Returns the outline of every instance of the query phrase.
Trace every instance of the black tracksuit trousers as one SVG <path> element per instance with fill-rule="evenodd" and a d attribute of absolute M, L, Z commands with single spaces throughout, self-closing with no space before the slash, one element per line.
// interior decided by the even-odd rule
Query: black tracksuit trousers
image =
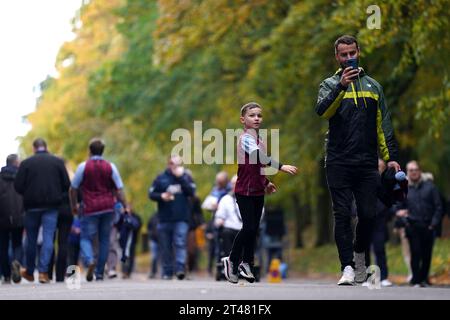
<path fill-rule="evenodd" d="M 242 261 L 253 265 L 254 259 L 254 254 L 257 235 L 259 229 L 260 221 L 264 204 L 264 196 L 245 196 L 236 194 L 236 198 L 239 208 L 243 224 L 242 228 L 239 232 L 234 240 L 230 255 L 230 259 L 233 263 L 235 268 L 234 272 L 236 272 L 237 268 L 241 261 L 242 256 Z"/>
<path fill-rule="evenodd" d="M 326 169 L 326 174 L 328 185 L 332 200 L 332 207 L 334 218 L 334 230 L 335 238 L 342 270 L 347 266 L 352 266 L 354 269 L 353 252 L 361 253 L 367 252 L 370 246 L 373 228 L 375 220 L 377 203 L 377 186 L 379 179 L 379 174 L 377 169 L 372 167 L 356 166 L 330 165 L 328 163 Z M 351 225 L 352 213 L 352 203 L 355 199 L 358 219 L 358 223 L 356 227 L 356 234 L 354 238 Z"/>

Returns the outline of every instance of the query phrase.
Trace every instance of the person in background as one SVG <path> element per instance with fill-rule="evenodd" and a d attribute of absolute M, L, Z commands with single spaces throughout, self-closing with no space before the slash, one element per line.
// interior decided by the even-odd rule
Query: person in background
<path fill-rule="evenodd" d="M 134 211 L 132 206 L 133 205 L 129 204 L 130 212 L 128 215 L 123 216 L 123 220 L 119 228 L 120 235 L 119 240 L 120 245 L 122 249 L 122 259 L 121 257 L 122 264 L 122 279 L 129 279 L 133 271 L 134 271 L 136 247 L 138 242 L 139 236 L 139 232 L 142 225 L 142 221 L 138 214 Z"/>
<path fill-rule="evenodd" d="M 379 198 L 377 201 L 377 212 L 375 220 L 371 243 L 371 248 L 375 254 L 376 263 L 380 269 L 380 283 L 382 287 L 388 287 L 392 286 L 392 282 L 388 278 L 389 273 L 388 272 L 387 256 L 386 255 L 385 244 L 388 240 L 389 237 L 387 224 L 389 219 L 394 215 L 394 208 L 388 208 Z M 386 164 L 382 159 L 378 159 L 378 168 L 380 175 L 386 170 Z M 368 253 L 369 263 L 370 266 L 370 250 Z"/>
<path fill-rule="evenodd" d="M 232 189 L 227 195 L 226 195 L 221 198 L 215 215 L 214 222 L 215 227 L 218 229 L 219 235 L 219 239 L 221 244 L 220 249 L 220 258 L 229 256 L 234 240 L 238 233 L 242 228 L 242 218 L 236 200 L 235 194 L 234 192 L 237 179 L 237 175 L 232 177 L 230 184 Z"/>
<path fill-rule="evenodd" d="M 222 197 L 229 193 L 231 189 L 227 172 L 221 171 L 216 174 L 215 184 L 210 193 L 204 201 L 202 205 L 202 209 L 210 211 L 212 214 L 211 220 L 207 224 L 205 234 L 206 238 L 208 242 L 208 272 L 211 276 L 212 274 L 213 267 L 217 261 L 219 253 L 218 242 L 218 229 L 214 226 L 215 214 L 219 203 Z"/>
<path fill-rule="evenodd" d="M 267 251 L 267 258 L 266 271 L 269 272 L 269 269 L 272 259 L 276 258 L 283 262 L 283 253 L 284 239 L 283 239 L 287 232 L 286 227 L 284 220 L 284 214 L 282 208 L 275 208 L 273 209 L 269 208 L 266 212 L 263 219 L 262 224 L 262 242 L 263 246 Z"/>
<path fill-rule="evenodd" d="M 150 264 L 151 262 L 151 268 L 149 276 L 149 279 L 153 279 L 156 277 L 158 270 L 158 265 L 160 262 L 160 253 L 157 227 L 159 222 L 159 216 L 157 212 L 149 219 L 147 226 L 147 231 L 150 244 L 151 259 Z"/>
<path fill-rule="evenodd" d="M 24 215 L 23 200 L 21 195 L 17 193 L 14 187 L 14 182 L 20 163 L 19 157 L 15 154 L 9 154 L 6 160 L 6 166 L 1 168 L 0 177 L 0 266 L 3 277 L 3 283 L 7 284 L 11 282 L 11 275 L 14 283 L 18 283 L 21 279 L 20 272 L 20 264 L 22 261 L 23 252 L 22 243 L 22 238 L 24 226 Z M 9 249 L 11 244 L 13 254 L 12 261 L 10 263 Z"/>
<path fill-rule="evenodd" d="M 442 206 L 438 190 L 430 180 L 426 181 L 422 178 L 420 167 L 418 161 L 411 161 L 407 164 L 408 188 L 408 195 L 406 201 L 400 205 L 396 214 L 397 216 L 406 218 L 407 222 L 406 227 L 406 233 L 411 249 L 411 262 L 412 276 L 411 285 L 418 287 L 425 287 L 431 284 L 428 279 L 436 228 L 441 220 L 442 210 Z"/>
<path fill-rule="evenodd" d="M 79 217 L 75 215 L 73 221 L 69 235 L 68 244 L 69 244 L 68 249 L 68 265 L 78 265 L 80 249 L 80 240 L 81 226 Z"/>
<path fill-rule="evenodd" d="M 78 214 L 80 205 L 78 201 L 78 190 L 81 190 L 83 205 L 82 214 L 80 218 L 81 230 L 81 234 L 80 247 L 85 266 L 87 266 L 86 281 L 93 281 L 95 270 L 95 277 L 97 282 L 103 280 L 105 266 L 108 255 L 110 239 L 110 235 L 114 216 L 114 206 L 117 201 L 121 202 L 127 212 L 128 208 L 123 189 L 123 183 L 119 172 L 114 164 L 102 158 L 105 147 L 105 143 L 101 139 L 95 138 L 89 142 L 89 159 L 78 166 L 74 178 L 72 182 L 70 195 L 72 211 L 74 215 Z M 93 242 L 95 237 L 98 237 L 98 258 L 96 263 L 94 257 Z"/>
<path fill-rule="evenodd" d="M 396 211 L 394 227 L 394 233 L 399 237 L 400 241 L 403 260 L 408 271 L 408 274 L 406 278 L 406 283 L 410 283 L 412 279 L 411 258 L 411 251 L 409 242 L 407 238 L 405 229 L 406 227 L 406 216 L 399 216 L 397 210 L 398 209 L 393 209 Z"/>
<path fill-rule="evenodd" d="M 435 237 L 439 239 L 442 235 L 442 225 L 443 219 L 446 214 L 447 210 L 447 203 L 445 198 L 438 188 L 438 191 L 442 206 L 442 210 L 441 219 L 438 225 L 436 226 L 435 231 Z M 432 173 L 428 172 L 424 172 L 423 171 L 422 176 L 423 181 L 428 181 L 428 180 L 434 183 L 434 177 Z"/>
<path fill-rule="evenodd" d="M 24 205 L 26 212 L 24 223 L 27 236 L 26 241 L 26 269 L 21 270 L 21 277 L 33 283 L 34 279 L 34 275 L 38 233 L 41 226 L 43 231 L 43 241 L 40 253 L 38 269 L 40 283 L 51 283 L 48 274 L 49 266 L 54 246 L 54 238 L 57 225 L 58 215 L 58 211 L 63 203 L 64 195 L 68 192 L 70 185 L 70 180 L 63 160 L 49 153 L 47 149 L 47 144 L 45 140 L 39 138 L 33 141 L 34 155 L 28 158 L 21 163 L 15 179 L 14 185 L 17 192 L 23 195 Z"/>
<path fill-rule="evenodd" d="M 188 224 L 190 212 L 189 198 L 195 195 L 196 186 L 186 173 L 182 164 L 181 156 L 171 155 L 168 160 L 168 164 L 166 170 L 157 177 L 153 182 L 149 190 L 149 198 L 158 203 L 158 213 L 159 217 L 158 232 L 159 244 L 161 249 L 163 273 L 163 279 L 168 280 L 172 278 L 174 273 L 179 280 L 184 280 L 186 271 L 185 269 L 187 258 L 187 235 L 189 226 Z M 175 250 L 175 258 L 173 253 Z"/>
<path fill-rule="evenodd" d="M 188 254 L 187 259 L 187 268 L 189 272 L 198 271 L 199 247 L 198 247 L 196 235 L 197 235 L 197 229 L 202 227 L 205 223 L 201 207 L 201 203 L 199 198 L 196 195 L 190 198 L 191 213 L 189 223 L 189 227 L 187 245 Z"/>
<path fill-rule="evenodd" d="M 54 249 L 48 271 L 49 279 L 52 280 L 53 276 L 53 268 L 55 267 L 56 277 L 56 282 L 63 282 L 65 278 L 66 274 L 67 265 L 68 257 L 68 249 L 69 245 L 68 240 L 71 228 L 73 221 L 73 217 L 70 206 L 69 194 L 68 191 L 63 194 L 63 201 L 59 209 L 58 219 L 57 224 L 57 237 L 55 237 L 57 241 L 57 254 L 55 249 Z M 66 166 L 66 169 L 69 175 L 69 178 L 73 178 L 73 173 L 67 166 L 65 159 L 61 158 Z M 55 253 L 56 255 L 56 265 L 54 267 L 55 261 Z"/>
<path fill-rule="evenodd" d="M 108 278 L 112 279 L 117 277 L 117 272 L 116 270 L 119 259 L 120 249 L 119 239 L 120 237 L 120 227 L 119 225 L 121 220 L 123 220 L 122 213 L 124 209 L 122 204 L 120 202 L 116 202 L 114 206 L 114 217 L 113 224 L 110 235 L 109 251 L 108 255 L 107 264 L 107 270 Z"/>

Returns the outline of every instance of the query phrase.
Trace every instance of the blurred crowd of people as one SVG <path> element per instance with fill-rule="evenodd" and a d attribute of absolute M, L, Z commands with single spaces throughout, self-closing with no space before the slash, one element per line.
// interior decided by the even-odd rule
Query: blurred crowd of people
<path fill-rule="evenodd" d="M 40 283 L 63 282 L 68 276 L 68 266 L 79 265 L 85 270 L 87 281 L 118 277 L 129 278 L 135 269 L 135 258 L 142 222 L 140 216 L 125 199 L 123 182 L 115 165 L 103 158 L 104 142 L 99 139 L 90 140 L 88 160 L 80 164 L 74 174 L 67 169 L 64 161 L 48 152 L 46 141 L 37 138 L 33 143 L 34 155 L 21 162 L 16 154 L 9 155 L 0 175 L 0 271 L 3 283 L 19 283 L 23 279 L 34 282 L 36 265 Z M 180 157 L 170 156 L 165 170 L 152 182 L 148 193 L 149 199 L 157 203 L 157 210 L 147 222 L 147 235 L 151 255 L 149 278 L 176 279 L 182 280 L 198 270 L 201 251 L 205 253 L 208 274 L 218 280 L 224 279 L 221 258 L 228 256 L 237 233 L 242 227 L 242 220 L 234 193 L 237 176 L 230 177 L 225 171 L 217 173 L 214 186 L 203 202 L 196 194 L 196 187 L 192 173 L 184 167 Z M 380 200 L 377 206 L 377 218 L 371 242 L 371 248 L 381 272 L 381 285 L 391 286 L 385 245 L 390 233 L 387 227 L 393 224 L 401 242 L 405 262 L 409 272 L 408 281 L 415 286 L 428 286 L 434 239 L 440 235 L 446 202 L 433 183 L 433 174 L 422 172 L 418 162 L 413 160 L 407 164 L 408 196 L 390 207 Z M 283 251 L 287 244 L 283 210 L 276 208 L 265 208 L 256 245 L 257 262 L 254 271 L 257 279 L 269 270 L 270 261 L 275 258 L 287 263 Z M 379 160 L 379 174 L 386 170 L 385 162 Z M 371 253 L 367 253 L 366 258 L 369 266 Z"/>
<path fill-rule="evenodd" d="M 418 162 L 412 159 L 406 166 L 405 188 L 407 193 L 400 199 L 394 199 L 393 203 L 387 203 L 380 197 L 377 204 L 377 213 L 371 241 L 371 250 L 375 257 L 376 264 L 380 269 L 381 286 L 392 286 L 392 282 L 388 279 L 389 273 L 385 244 L 389 239 L 391 233 L 397 235 L 400 240 L 404 262 L 408 272 L 407 281 L 411 286 L 424 287 L 432 285 L 429 278 L 432 256 L 433 246 L 436 238 L 442 236 L 442 221 L 447 210 L 447 204 L 446 200 L 433 183 L 433 174 L 422 171 Z M 380 175 L 386 172 L 386 163 L 379 158 L 379 169 Z M 370 266 L 370 251 L 366 255 L 366 266 Z M 393 226 L 393 233 L 388 229 Z M 401 186 L 396 186 L 399 190 Z"/>
<path fill-rule="evenodd" d="M 102 157 L 106 144 L 100 139 L 92 139 L 88 145 L 89 155 L 88 160 L 80 164 L 74 173 L 66 167 L 65 160 L 49 153 L 45 139 L 36 139 L 33 143 L 33 155 L 22 162 L 16 154 L 9 155 L 0 175 L 0 272 L 3 283 L 19 283 L 24 279 L 34 283 L 36 274 L 40 283 L 62 282 L 71 275 L 69 266 L 80 266 L 84 269 L 87 281 L 102 281 L 105 277 L 112 279 L 120 276 L 125 279 L 129 278 L 135 269 L 135 257 L 142 224 L 141 216 L 134 211 L 131 204 L 125 198 L 123 181 L 116 166 Z M 234 196 L 235 176 L 230 180 L 226 172 L 217 173 L 215 186 L 203 203 L 196 194 L 196 186 L 191 172 L 183 167 L 180 156 L 170 156 L 166 168 L 153 182 L 149 190 L 149 199 L 156 202 L 158 209 L 147 222 L 147 234 L 151 256 L 149 278 L 171 279 L 175 276 L 182 281 L 188 274 L 198 271 L 201 249 L 207 245 L 208 272 L 218 280 L 223 279 L 219 264 L 221 258 L 229 253 L 235 235 L 243 225 Z M 207 222 L 204 216 L 204 211 L 211 212 Z"/>

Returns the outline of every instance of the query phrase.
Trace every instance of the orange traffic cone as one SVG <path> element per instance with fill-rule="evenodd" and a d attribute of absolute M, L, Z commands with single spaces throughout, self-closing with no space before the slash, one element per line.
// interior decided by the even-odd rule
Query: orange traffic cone
<path fill-rule="evenodd" d="M 278 259 L 272 259 L 270 264 L 269 271 L 268 281 L 271 283 L 280 283 L 282 278 L 281 277 L 280 267 L 281 261 Z"/>

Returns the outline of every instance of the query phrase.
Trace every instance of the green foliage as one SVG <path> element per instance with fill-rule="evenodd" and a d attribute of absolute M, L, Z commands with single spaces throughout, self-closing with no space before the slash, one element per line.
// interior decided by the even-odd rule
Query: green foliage
<path fill-rule="evenodd" d="M 59 72 L 59 78 L 45 80 L 42 85 L 42 95 L 37 102 L 37 110 L 28 117 L 33 128 L 21 143 L 25 153 L 34 137 L 41 136 L 48 139 L 51 150 L 67 158 L 72 168 L 87 157 L 87 143 L 92 136 L 102 136 L 107 142 L 106 157 L 117 164 L 124 178 L 127 192 L 139 212 L 148 217 L 156 207 L 147 198 L 147 191 L 151 182 L 164 167 L 167 156 L 175 143 L 170 141 L 171 132 L 178 127 L 193 130 L 193 120 L 203 120 L 203 128 L 239 128 L 239 108 L 246 102 L 255 100 L 263 104 L 266 128 L 280 128 L 281 161 L 298 165 L 301 174 L 293 179 L 280 174 L 273 179 L 279 186 L 279 193 L 270 198 L 269 203 L 283 206 L 293 216 L 307 213 L 297 212 L 298 208 L 306 206 L 314 217 L 301 216 L 309 222 L 328 224 L 330 217 L 329 211 L 319 206 L 327 192 L 321 176 L 324 138 L 327 123 L 314 114 L 319 82 L 334 73 L 337 66 L 334 60 L 334 39 L 347 32 L 358 37 L 362 51 L 362 63 L 368 72 L 383 85 L 401 147 L 402 162 L 416 157 L 436 176 L 449 176 L 450 153 L 449 98 L 450 34 L 448 0 L 386 1 L 381 2 L 381 30 L 369 30 L 366 26 L 368 1 L 332 0 L 255 0 L 251 1 L 205 0 L 121 0 L 107 1 L 93 0 L 82 6 L 73 24 L 78 37 L 62 46 L 56 62 Z M 237 166 L 205 166 L 191 165 L 202 198 L 210 190 L 216 170 L 224 169 L 233 174 Z M 450 182 L 446 179 L 436 181 L 444 191 L 450 192 Z M 327 219 L 315 220 L 320 213 Z"/>
<path fill-rule="evenodd" d="M 293 249 L 289 250 L 290 269 L 303 274 L 329 274 L 337 277 L 340 271 L 340 266 L 336 247 L 333 243 L 319 248 Z M 449 274 L 450 258 L 449 246 L 450 242 L 449 239 L 437 239 L 433 251 L 433 257 L 430 272 L 430 276 L 444 276 Z M 389 274 L 396 276 L 402 275 L 406 277 L 408 275 L 408 271 L 402 255 L 401 245 L 397 245 L 387 244 L 386 251 Z M 373 255 L 372 256 L 371 263 L 375 262 Z"/>

